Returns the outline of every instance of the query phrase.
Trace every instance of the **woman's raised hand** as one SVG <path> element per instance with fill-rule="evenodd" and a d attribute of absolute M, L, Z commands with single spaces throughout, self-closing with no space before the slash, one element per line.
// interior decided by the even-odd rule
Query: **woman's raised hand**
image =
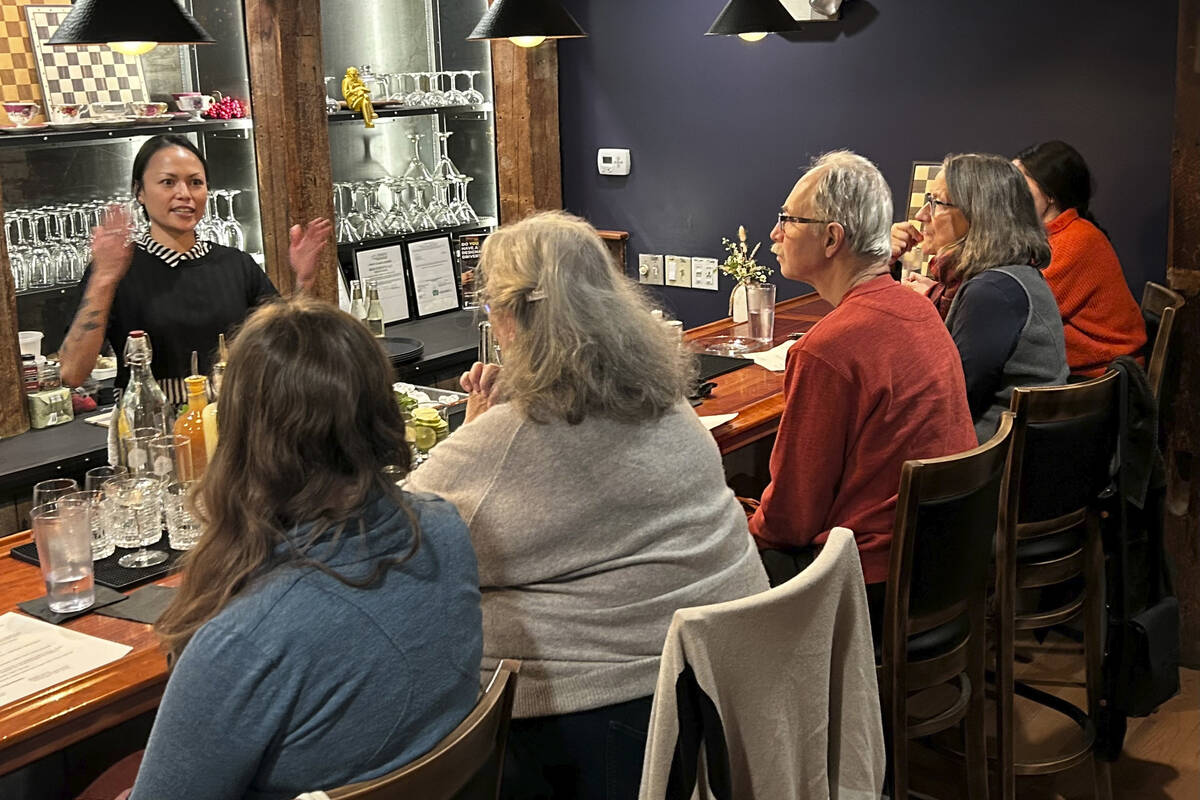
<path fill-rule="evenodd" d="M 317 218 L 304 225 L 293 225 L 289 232 L 289 259 L 295 275 L 297 287 L 302 290 L 307 288 L 315 277 L 320 256 L 326 245 L 332 241 L 333 225 L 327 218 Z"/>
<path fill-rule="evenodd" d="M 891 260 L 895 261 L 923 241 L 924 236 L 916 227 L 912 220 L 892 224 L 891 230 Z"/>
<path fill-rule="evenodd" d="M 103 282 L 116 286 L 128 271 L 132 259 L 133 247 L 130 237 L 131 219 L 127 211 L 123 206 L 115 204 L 109 207 L 105 214 L 102 224 L 92 228 L 92 252 L 93 260 L 91 282 Z"/>

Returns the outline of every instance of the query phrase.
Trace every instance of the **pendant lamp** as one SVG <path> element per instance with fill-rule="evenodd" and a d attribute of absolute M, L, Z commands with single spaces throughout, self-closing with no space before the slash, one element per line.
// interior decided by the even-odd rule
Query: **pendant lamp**
<path fill-rule="evenodd" d="M 730 0 L 705 35 L 737 35 L 744 40 L 753 42 L 761 40 L 769 33 L 795 30 L 797 22 L 786 8 L 777 0 Z"/>
<path fill-rule="evenodd" d="M 207 44 L 216 41 L 174 0 L 77 0 L 49 42 L 50 45 L 85 45 L 106 44 L 113 49 L 127 55 L 139 55 L 149 51 L 159 44 Z"/>
<path fill-rule="evenodd" d="M 556 0 L 495 0 L 485 13 L 467 40 L 490 40 L 507 39 L 520 47 L 535 47 L 549 38 L 579 38 L 588 36 L 566 9 Z"/>

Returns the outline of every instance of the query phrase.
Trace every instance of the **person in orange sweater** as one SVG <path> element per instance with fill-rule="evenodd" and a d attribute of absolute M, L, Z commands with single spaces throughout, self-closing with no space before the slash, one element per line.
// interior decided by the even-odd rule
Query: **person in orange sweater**
<path fill-rule="evenodd" d="M 1055 297 L 1063 321 L 1068 365 L 1072 374 L 1089 377 L 1100 376 L 1117 356 L 1138 354 L 1146 343 L 1146 329 L 1137 303 L 1129 289 L 1115 250 L 1089 210 L 1092 188 L 1090 172 L 1082 156 L 1066 142 L 1052 141 L 1022 150 L 1013 161 L 1028 182 L 1038 212 L 1046 228 L 1053 258 L 1043 273 Z"/>

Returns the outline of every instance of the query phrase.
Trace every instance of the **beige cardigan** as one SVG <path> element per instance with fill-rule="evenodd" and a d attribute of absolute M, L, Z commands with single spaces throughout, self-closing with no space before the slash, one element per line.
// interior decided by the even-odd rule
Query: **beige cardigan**
<path fill-rule="evenodd" d="M 667 636 L 655 695 L 639 800 L 663 800 L 679 733 L 675 683 L 686 666 L 691 666 L 700 689 L 716 705 L 727 745 L 733 797 L 739 800 L 790 798 L 801 800 L 863 800 L 880 796 L 885 768 L 885 752 L 871 632 L 864 582 L 853 534 L 845 528 L 834 528 L 816 561 L 787 584 L 743 599 L 676 611 Z M 710 798 L 702 752 L 695 797 Z"/>

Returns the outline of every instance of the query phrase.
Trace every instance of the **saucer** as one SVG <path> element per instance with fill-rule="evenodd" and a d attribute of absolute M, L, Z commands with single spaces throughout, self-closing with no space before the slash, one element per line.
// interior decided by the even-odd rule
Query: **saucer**
<path fill-rule="evenodd" d="M 141 123 L 154 123 L 152 124 L 172 122 L 176 119 L 172 114 L 162 114 L 160 115 L 156 115 L 138 116 L 134 118 Z"/>
<path fill-rule="evenodd" d="M 98 124 L 105 127 L 128 127 L 138 124 L 140 118 L 132 116 L 125 116 L 123 117 L 116 117 L 100 120 Z"/>
<path fill-rule="evenodd" d="M 20 134 L 37 132 L 48 127 L 46 122 L 30 124 L 22 126 L 8 125 L 4 126 L 0 126 L 0 132 Z"/>
<path fill-rule="evenodd" d="M 53 130 L 62 131 L 74 131 L 93 127 L 95 123 L 90 120 L 74 120 L 70 121 L 61 121 L 48 123 L 48 127 Z"/>

